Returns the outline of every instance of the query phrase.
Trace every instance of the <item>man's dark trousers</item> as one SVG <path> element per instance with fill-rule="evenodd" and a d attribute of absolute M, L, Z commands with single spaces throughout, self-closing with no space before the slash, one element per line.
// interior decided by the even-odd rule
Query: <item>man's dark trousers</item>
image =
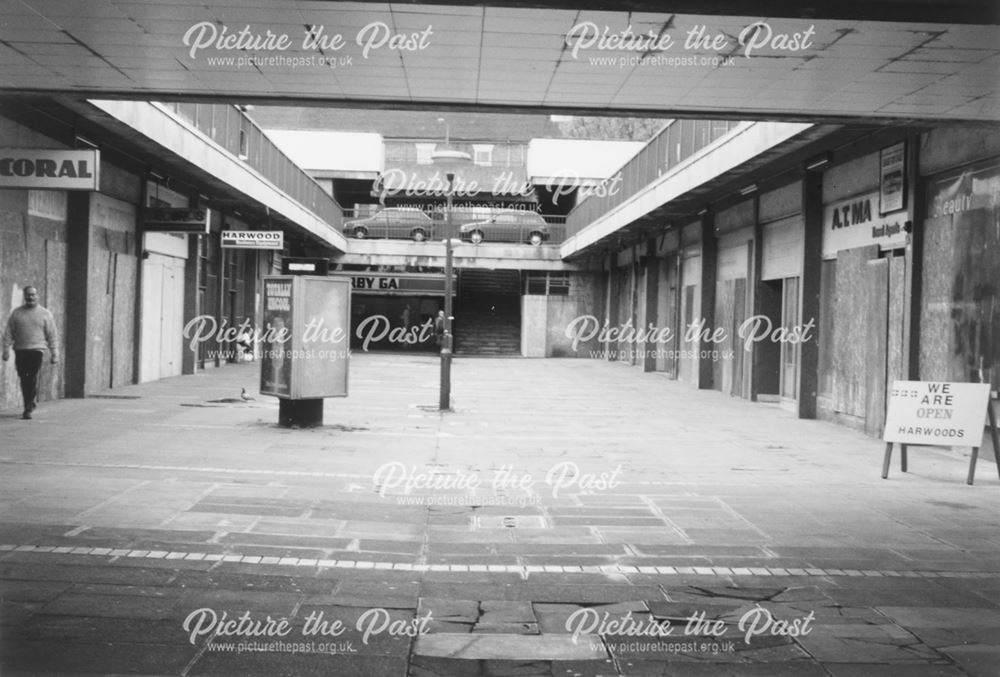
<path fill-rule="evenodd" d="M 30 412 L 35 408 L 37 398 L 39 374 L 42 364 L 44 352 L 40 350 L 15 350 L 15 367 L 20 381 L 25 411 Z"/>

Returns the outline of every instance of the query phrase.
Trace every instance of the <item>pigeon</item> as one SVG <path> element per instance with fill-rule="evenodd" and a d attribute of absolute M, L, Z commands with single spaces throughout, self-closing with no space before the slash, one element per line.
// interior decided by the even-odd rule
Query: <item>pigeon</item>
<path fill-rule="evenodd" d="M 241 394 L 241 399 L 244 401 L 255 401 L 255 398 L 247 394 L 246 389 L 242 387 Z"/>

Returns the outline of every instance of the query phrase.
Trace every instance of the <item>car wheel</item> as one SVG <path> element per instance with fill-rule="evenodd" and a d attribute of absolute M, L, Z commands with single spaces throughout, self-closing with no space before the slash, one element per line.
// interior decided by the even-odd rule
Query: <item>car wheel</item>
<path fill-rule="evenodd" d="M 427 238 L 427 234 L 425 230 L 419 228 L 414 230 L 411 234 L 413 240 L 417 242 L 424 242 Z"/>
<path fill-rule="evenodd" d="M 541 245 L 544 240 L 544 237 L 542 233 L 536 231 L 531 233 L 528 241 L 531 245 L 536 246 Z"/>
<path fill-rule="evenodd" d="M 470 233 L 470 241 L 474 244 L 478 244 L 483 242 L 485 238 L 483 232 L 479 230 L 475 230 Z"/>
<path fill-rule="evenodd" d="M 353 236 L 358 239 L 363 239 L 367 237 L 367 228 L 359 226 L 353 230 Z"/>

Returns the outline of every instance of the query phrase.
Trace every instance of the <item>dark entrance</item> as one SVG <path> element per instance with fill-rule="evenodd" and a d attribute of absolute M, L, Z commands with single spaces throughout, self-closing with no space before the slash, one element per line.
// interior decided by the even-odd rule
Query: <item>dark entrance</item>
<path fill-rule="evenodd" d="M 459 291 L 457 299 L 454 324 L 455 330 L 456 353 L 470 355 L 520 355 L 521 333 L 520 301 L 521 281 L 520 270 L 478 270 L 470 269 L 459 271 Z"/>

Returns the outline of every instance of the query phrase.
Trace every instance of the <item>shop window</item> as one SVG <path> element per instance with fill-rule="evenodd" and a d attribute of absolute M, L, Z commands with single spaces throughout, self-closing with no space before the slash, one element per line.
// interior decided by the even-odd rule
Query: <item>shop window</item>
<path fill-rule="evenodd" d="M 525 164 L 525 146 L 518 144 L 511 144 L 507 146 L 507 166 L 520 166 Z"/>
<path fill-rule="evenodd" d="M 473 144 L 474 154 L 474 164 L 481 166 L 491 166 L 492 164 L 493 144 Z"/>
<path fill-rule="evenodd" d="M 410 162 L 416 162 L 418 154 L 413 144 L 405 143 L 384 142 L 384 160 L 386 164 L 398 164 Z"/>
<path fill-rule="evenodd" d="M 525 293 L 528 295 L 565 296 L 569 294 L 570 286 L 569 274 L 564 272 L 528 272 L 526 280 Z"/>
<path fill-rule="evenodd" d="M 239 130 L 238 151 L 238 156 L 240 160 L 246 161 L 249 157 L 249 143 L 247 129 L 244 127 L 245 121 L 241 125 L 241 129 Z"/>
<path fill-rule="evenodd" d="M 432 164 L 432 156 L 436 145 L 432 143 L 416 143 L 416 160 L 418 164 Z"/>

